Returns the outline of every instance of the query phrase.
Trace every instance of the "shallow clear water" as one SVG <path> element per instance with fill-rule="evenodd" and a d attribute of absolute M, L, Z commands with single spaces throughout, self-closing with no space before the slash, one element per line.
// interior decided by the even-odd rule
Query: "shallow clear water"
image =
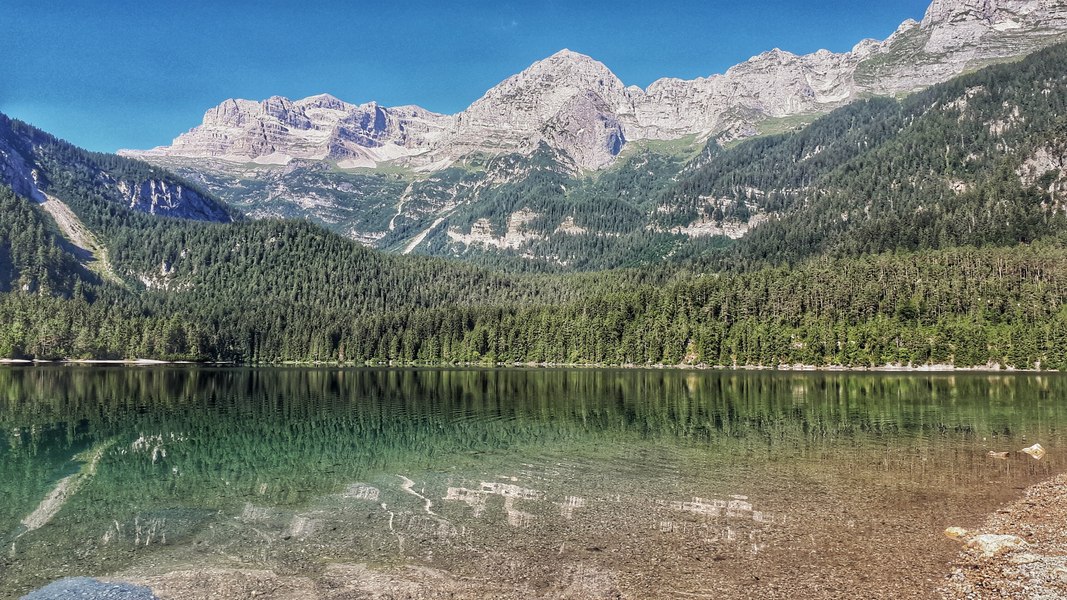
<path fill-rule="evenodd" d="M 269 571 L 277 589 L 297 590 L 291 596 L 387 593 L 403 596 L 514 597 L 926 597 L 943 578 L 957 547 L 940 533 L 949 525 L 972 526 L 1027 485 L 1063 470 L 1067 454 L 1067 377 L 983 374 L 953 375 L 651 371 L 639 370 L 395 370 L 19 367 L 0 370 L 0 597 L 14 597 L 70 574 L 146 581 L 164 596 L 222 595 L 210 578 L 192 582 L 191 569 L 222 573 Z M 1015 451 L 1036 442 L 1050 450 L 1040 462 Z M 1013 451 L 1004 461 L 986 456 L 989 450 Z"/>

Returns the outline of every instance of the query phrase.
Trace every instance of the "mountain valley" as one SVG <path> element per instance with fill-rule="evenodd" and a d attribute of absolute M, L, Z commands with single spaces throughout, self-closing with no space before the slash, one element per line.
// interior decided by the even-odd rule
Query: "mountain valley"
<path fill-rule="evenodd" d="M 399 149 L 379 150 L 394 162 L 358 167 L 335 160 L 356 160 L 354 146 L 330 159 L 316 158 L 321 134 L 307 130 L 286 152 L 261 162 L 151 154 L 139 159 L 86 152 L 22 122 L 0 117 L 0 173 L 5 183 L 0 234 L 0 356 L 14 359 L 131 358 L 258 363 L 275 362 L 683 365 L 728 366 L 829 365 L 859 367 L 948 364 L 959 367 L 1064 368 L 1067 288 L 1067 159 L 1067 46 L 1061 43 L 1008 64 L 990 65 L 902 97 L 858 98 L 822 115 L 762 122 L 772 133 L 734 141 L 692 133 L 678 139 L 629 139 L 608 164 L 591 171 L 584 156 L 543 137 L 532 147 L 466 153 L 428 170 L 396 163 Z M 411 107 L 395 113 L 319 97 L 310 102 L 239 103 L 217 110 L 212 122 L 238 122 L 247 108 L 290 123 L 270 130 L 283 137 L 330 114 L 337 127 L 359 129 L 366 145 L 401 136 L 408 148 L 453 134 L 442 118 Z M 938 1 L 927 17 L 973 28 L 974 13 L 949 10 Z M 1011 10 L 1028 14 L 1051 15 L 1053 4 L 1016 2 Z M 214 138 L 217 151 L 255 151 L 256 145 L 234 146 Z M 1014 12 L 985 11 L 987 25 Z"/>

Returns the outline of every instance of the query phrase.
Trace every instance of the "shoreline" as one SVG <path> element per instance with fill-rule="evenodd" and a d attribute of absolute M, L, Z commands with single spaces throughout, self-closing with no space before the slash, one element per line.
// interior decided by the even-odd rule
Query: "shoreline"
<path fill-rule="evenodd" d="M 1024 369 L 992 363 L 978 366 L 957 366 L 950 364 L 934 364 L 914 365 L 890 364 L 875 366 L 784 364 L 775 366 L 759 365 L 660 364 L 562 363 L 508 362 L 486 363 L 468 362 L 446 363 L 429 363 L 386 361 L 342 362 L 330 361 L 287 361 L 256 363 L 237 363 L 233 362 L 143 359 L 61 359 L 50 360 L 1 358 L 0 366 L 74 365 L 79 366 L 176 366 L 241 367 L 253 368 L 290 367 L 381 368 L 457 368 L 508 369 L 617 369 L 640 370 L 718 371 L 723 372 L 756 371 L 795 372 L 897 373 L 986 373 L 1009 374 L 1054 374 L 1062 371 L 1051 369 Z"/>
<path fill-rule="evenodd" d="M 974 532 L 951 528 L 945 533 L 964 544 L 938 592 L 946 600 L 989 597 L 1008 598 L 1067 598 L 1067 538 L 1062 531 L 1067 518 L 1067 473 L 1061 473 L 1029 487 L 1014 501 L 996 510 Z"/>
<path fill-rule="evenodd" d="M 52 360 L 30 359 L 11 359 L 5 358 L 0 360 L 0 366 L 6 365 L 15 366 L 53 365 L 124 366 L 160 366 L 171 365 L 204 366 L 234 365 L 234 363 L 187 361 L 172 361 L 152 359 L 62 359 Z"/>

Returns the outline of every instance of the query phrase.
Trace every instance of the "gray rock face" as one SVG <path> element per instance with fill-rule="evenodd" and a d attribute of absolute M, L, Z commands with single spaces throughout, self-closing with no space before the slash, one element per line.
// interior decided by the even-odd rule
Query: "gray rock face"
<path fill-rule="evenodd" d="M 627 141 L 647 139 L 667 140 L 692 135 L 733 139 L 758 132 L 758 123 L 766 119 L 825 112 L 862 96 L 908 92 L 937 83 L 989 62 L 1021 55 L 1067 38 L 1067 0 L 934 0 L 921 22 L 907 20 L 885 41 L 863 40 L 847 53 L 817 52 L 802 56 L 776 49 L 759 55 L 718 75 L 693 80 L 661 79 L 645 89 L 625 85 L 602 62 L 564 49 L 498 84 L 464 111 L 450 118 L 415 107 L 383 108 L 374 103 L 353 106 L 325 94 L 295 101 L 275 96 L 262 102 L 229 100 L 207 112 L 201 125 L 175 139 L 173 145 L 135 154 L 166 164 L 167 157 L 218 159 L 235 163 L 285 164 L 294 159 L 329 160 L 343 167 L 372 166 L 392 161 L 434 171 L 474 153 L 531 152 L 543 142 L 570 155 L 581 170 L 606 167 Z"/>
<path fill-rule="evenodd" d="M 952 77 L 965 71 L 1007 58 L 1023 55 L 1045 46 L 1067 40 L 1067 0 L 934 0 L 920 23 L 908 22 L 886 43 L 882 51 L 871 60 L 859 66 L 858 80 L 872 93 L 883 94 L 912 91 Z"/>
<path fill-rule="evenodd" d="M 44 197 L 40 192 L 37 186 L 38 175 L 11 141 L 0 135 L 0 182 L 11 187 L 14 192 L 38 202 L 44 201 Z"/>
<path fill-rule="evenodd" d="M 544 126 L 540 128 L 544 140 L 549 146 L 565 150 L 577 164 L 589 168 L 597 169 L 610 164 L 622 149 L 626 141 L 623 124 L 601 97 L 592 93 L 585 93 L 573 97 L 564 104 L 559 113 L 547 120 Z"/>
<path fill-rule="evenodd" d="M 331 160 L 345 167 L 374 167 L 379 163 L 424 153 L 429 143 L 445 128 L 450 119 L 413 106 L 385 108 L 373 102 L 359 105 L 349 104 L 325 94 L 294 101 L 278 96 L 259 102 L 244 100 L 228 100 L 206 112 L 201 125 L 175 139 L 173 144 L 143 153 L 124 153 L 142 156 L 177 156 L 201 158 L 216 158 L 240 163 L 285 164 L 296 159 Z"/>
<path fill-rule="evenodd" d="M 479 151 L 530 152 L 543 141 L 567 152 L 584 168 L 596 168 L 608 164 L 624 143 L 627 117 L 633 113 L 632 92 L 603 64 L 587 56 L 563 50 L 500 83 L 455 117 L 452 128 L 442 137 L 434 151 L 448 161 Z"/>
<path fill-rule="evenodd" d="M 230 217 L 217 202 L 210 200 L 194 190 L 179 184 L 159 179 L 148 179 L 137 182 L 122 180 L 117 181 L 109 176 L 102 176 L 121 193 L 129 208 L 142 212 L 158 215 L 212 221 L 229 221 Z"/>
<path fill-rule="evenodd" d="M 938 31 L 938 38 L 947 44 L 943 46 L 929 46 L 930 50 L 963 45 L 975 41 L 991 29 L 998 32 L 1045 27 L 1053 29 L 1060 28 L 1067 17 L 1067 5 L 1060 0 L 933 0 L 922 21 L 921 27 Z"/>

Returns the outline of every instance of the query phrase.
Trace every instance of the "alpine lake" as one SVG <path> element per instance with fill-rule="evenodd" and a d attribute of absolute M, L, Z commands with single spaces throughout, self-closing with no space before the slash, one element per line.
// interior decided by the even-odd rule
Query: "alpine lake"
<path fill-rule="evenodd" d="M 942 533 L 949 526 L 973 527 L 1028 486 L 1065 470 L 1067 458 L 1067 377 L 1054 374 L 950 373 L 737 372 L 621 369 L 394 369 L 12 366 L 0 370 L 0 598 L 17 598 L 62 577 L 83 576 L 149 585 L 160 598 L 923 598 L 944 581 L 961 546 Z M 1018 451 L 1037 441 L 1049 451 L 1040 461 Z"/>

